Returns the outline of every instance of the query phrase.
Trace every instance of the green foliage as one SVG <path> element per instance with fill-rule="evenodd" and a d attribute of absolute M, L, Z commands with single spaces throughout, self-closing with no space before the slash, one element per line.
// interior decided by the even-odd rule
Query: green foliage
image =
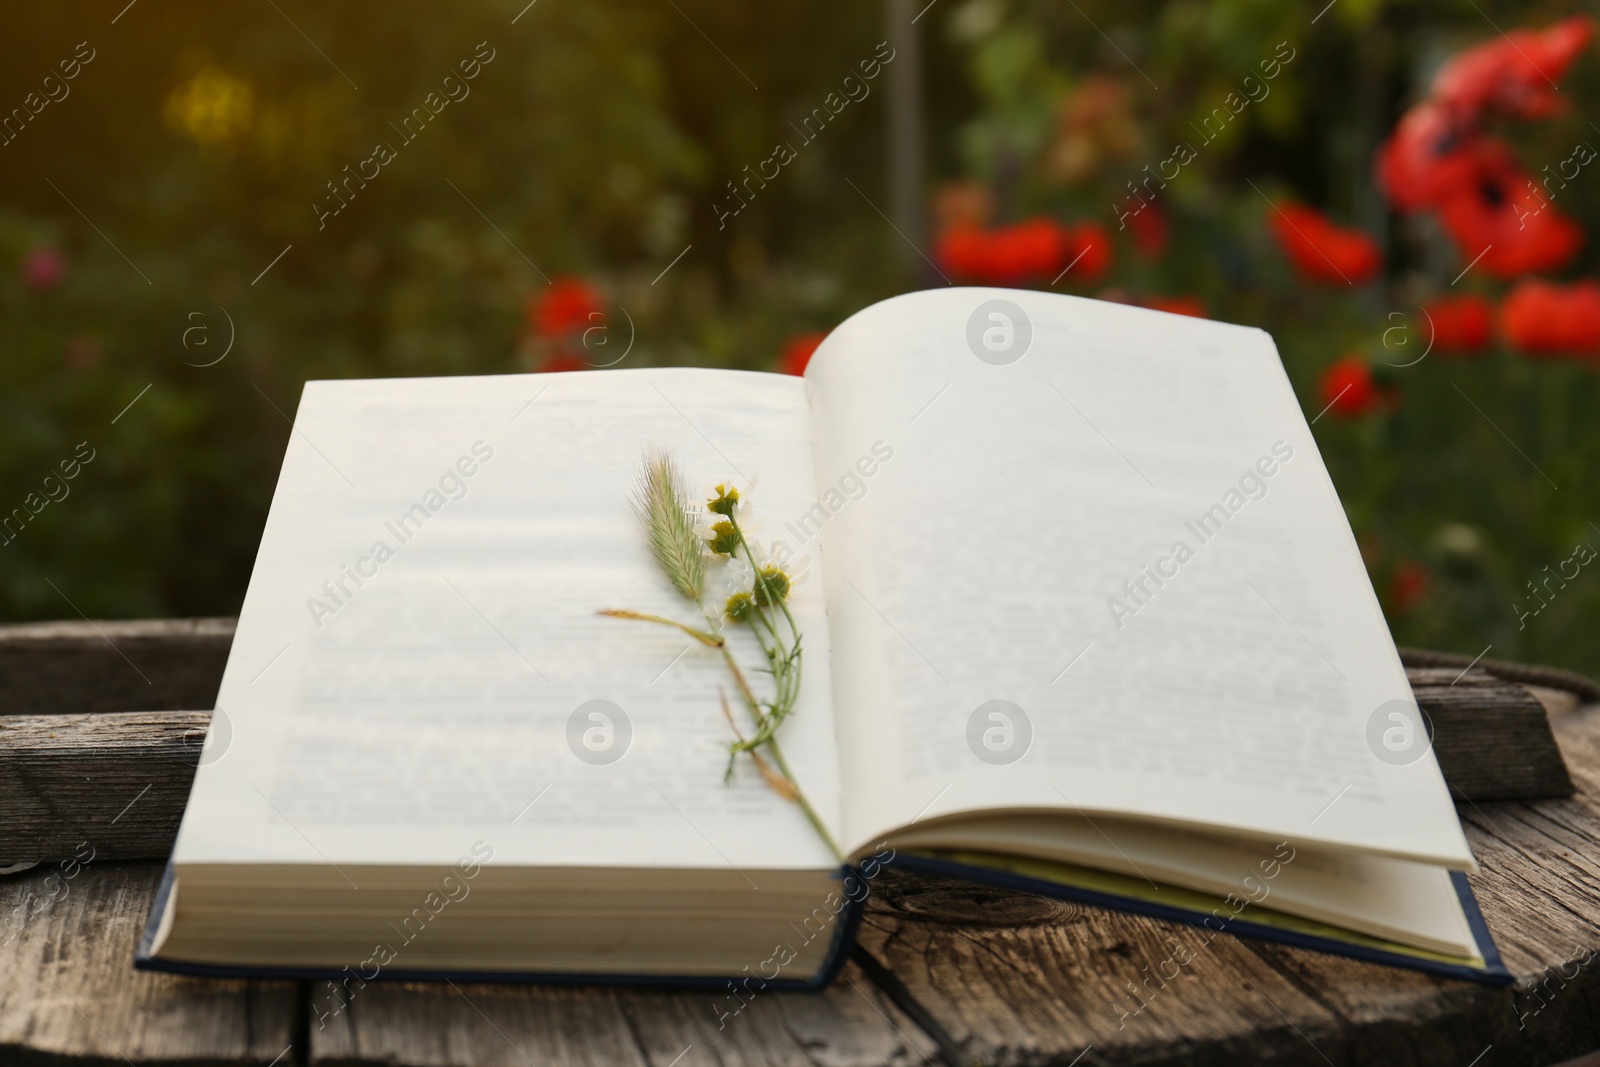
<path fill-rule="evenodd" d="M 0 550 L 0 618 L 75 616 L 149 616 L 235 613 L 244 589 L 302 381 L 311 378 L 536 370 L 550 354 L 529 340 L 525 305 L 557 274 L 591 278 L 630 319 L 630 366 L 685 363 L 770 370 L 786 337 L 831 326 L 867 302 L 936 279 L 883 221 L 886 76 L 722 228 L 712 205 L 883 39 L 878 4 L 827 11 L 791 0 L 751 6 L 609 0 L 570 6 L 477 3 L 442 7 L 404 0 L 376 14 L 333 7 L 140 4 L 123 13 L 17 9 L 0 39 L 0 111 L 16 106 L 86 37 L 96 52 L 59 100 L 0 150 L 0 517 L 21 506 L 83 442 L 96 456 Z M 1423 359 L 1384 346 L 1396 312 L 1416 330 L 1421 300 L 1471 289 L 1498 297 L 1505 289 L 1469 272 L 1433 231 L 1388 216 L 1372 184 L 1372 154 L 1442 57 L 1516 25 L 1542 25 L 1569 12 L 1555 3 L 1341 0 L 1328 10 L 1267 0 L 945 0 L 922 17 L 929 193 L 946 180 L 979 180 L 992 190 L 1000 223 L 1040 214 L 1102 223 L 1115 235 L 1115 265 L 1090 296 L 1199 296 L 1213 316 L 1271 330 L 1308 416 L 1320 411 L 1319 372 L 1349 351 L 1366 352 L 1403 399 L 1393 412 L 1314 427 L 1400 641 L 1598 668 L 1583 631 L 1600 608 L 1600 575 L 1584 570 L 1521 627 L 1514 605 L 1581 540 L 1600 544 L 1594 366 L 1493 353 L 1473 360 Z M 1303 200 L 1381 239 L 1386 280 L 1355 291 L 1310 288 L 1291 274 L 1266 233 L 1266 198 Z M 1566 115 L 1501 131 L 1533 170 L 1568 156 L 1600 99 L 1600 63 L 1591 49 L 1564 83 L 1576 106 Z M 1113 206 L 1179 143 L 1194 143 L 1197 157 L 1162 192 L 1173 236 L 1160 256 L 1140 257 Z M 469 87 L 406 145 L 395 127 L 485 42 L 495 53 Z M 1296 58 L 1212 141 L 1196 129 L 1283 41 Z M 317 204 L 383 140 L 398 152 L 319 227 Z M 1558 205 L 1593 229 L 1600 221 L 1600 171 L 1585 170 Z M 65 280 L 45 291 L 23 279 L 24 257 L 43 246 L 65 254 Z M 1067 144 L 1073 102 L 1109 116 L 1094 139 Z M 1396 574 L 1419 564 L 1430 578 L 1420 599 L 1393 596 Z M 1593 273 L 1589 250 L 1570 274 Z"/>
<path fill-rule="evenodd" d="M 442 8 L 409 0 L 382 11 L 138 4 L 117 21 L 37 7 L 8 13 L 0 54 L 0 100 L 17 105 L 87 36 L 95 57 L 0 154 L 0 348 L 0 515 L 22 506 L 44 476 L 86 440 L 97 457 L 0 550 L 0 618 L 73 617 L 64 595 L 91 617 L 233 614 L 243 594 L 302 382 L 310 378 L 509 372 L 539 367 L 527 343 L 523 307 L 557 274 L 592 277 L 632 319 L 631 365 L 690 363 L 769 369 L 787 335 L 827 326 L 890 288 L 892 259 L 858 230 L 839 236 L 862 204 L 839 201 L 833 176 L 844 159 L 863 188 L 881 186 L 874 116 L 845 114 L 727 233 L 718 233 L 710 203 L 743 166 L 768 155 L 792 114 L 816 104 L 881 40 L 876 17 L 816 13 L 793 0 L 753 10 L 616 2 L 514 9 L 485 3 Z M 396 128 L 482 41 L 495 56 L 409 144 Z M 320 226 L 316 205 L 337 206 L 331 190 L 381 142 L 397 155 Z M 39 246 L 60 249 L 69 265 L 60 287 L 36 292 L 22 278 L 24 255 Z M 867 293 L 839 276 L 839 252 L 879 267 Z M 608 342 L 624 348 L 628 324 L 616 315 Z M 689 244 L 696 246 L 658 286 L 650 283 Z M 759 80 L 753 90 L 718 48 Z"/>

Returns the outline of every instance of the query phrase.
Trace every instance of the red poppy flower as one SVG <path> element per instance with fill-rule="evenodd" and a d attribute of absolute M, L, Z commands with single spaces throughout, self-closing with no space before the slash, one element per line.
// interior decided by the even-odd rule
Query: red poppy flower
<path fill-rule="evenodd" d="M 958 225 L 943 232 L 936 243 L 934 257 L 940 268 L 957 280 L 1003 285 L 1053 281 L 1071 264 L 1073 281 L 1089 285 L 1103 274 L 1111 262 L 1111 240 L 1105 228 L 1093 222 L 1067 228 L 1049 217 L 1038 217 L 988 231 L 969 225 Z"/>
<path fill-rule="evenodd" d="M 1438 209 L 1441 223 L 1457 247 L 1463 264 L 1478 262 L 1491 275 L 1504 279 L 1530 272 L 1557 269 L 1569 262 L 1584 241 L 1581 226 L 1555 209 L 1536 183 L 1520 168 L 1506 145 L 1454 120 L 1442 106 L 1425 105 L 1406 115 L 1383 151 L 1378 165 L 1379 177 L 1391 202 L 1399 210 Z"/>
<path fill-rule="evenodd" d="M 1474 116 L 1487 109 L 1526 119 L 1545 118 L 1556 112 L 1564 101 L 1554 86 L 1587 46 L 1593 34 L 1593 23 L 1587 16 L 1575 15 L 1540 32 L 1519 28 L 1455 56 L 1441 67 L 1431 86 L 1431 98 L 1455 110 Z"/>
<path fill-rule="evenodd" d="M 1482 296 L 1470 294 L 1457 297 L 1442 298 L 1422 305 L 1426 319 L 1432 326 L 1432 350 L 1444 353 L 1481 351 L 1490 344 L 1493 332 L 1493 317 L 1491 303 Z"/>
<path fill-rule="evenodd" d="M 1271 211 L 1268 221 L 1281 248 L 1294 267 L 1308 280 L 1333 283 L 1356 284 L 1370 279 L 1377 273 L 1382 261 L 1375 241 L 1359 231 L 1339 227 L 1320 213 L 1302 205 L 1286 204 Z"/>
<path fill-rule="evenodd" d="M 1108 271 L 1113 259 L 1113 246 L 1109 231 L 1101 224 L 1094 222 L 1084 222 L 1069 231 L 1063 269 L 1070 267 L 1063 279 L 1066 283 L 1081 285 L 1093 285 Z"/>
<path fill-rule="evenodd" d="M 584 279 L 558 275 L 544 290 L 529 298 L 527 306 L 528 327 L 538 335 L 546 337 L 559 337 L 572 332 L 581 332 L 597 324 L 602 324 L 605 307 L 604 299 L 600 291 Z"/>
<path fill-rule="evenodd" d="M 1501 329 L 1508 343 L 1529 355 L 1544 356 L 1567 354 L 1593 355 L 1600 351 L 1600 282 L 1588 279 L 1566 286 L 1530 278 L 1518 284 L 1503 302 L 1501 310 Z"/>
<path fill-rule="evenodd" d="M 960 224 L 943 231 L 936 240 L 934 258 L 941 269 L 956 280 L 967 281 L 986 280 L 988 269 L 988 234 L 976 225 Z"/>
<path fill-rule="evenodd" d="M 1390 602 L 1397 614 L 1404 614 L 1413 609 L 1426 594 L 1431 584 L 1428 572 L 1422 565 L 1408 560 L 1397 565 L 1391 577 L 1388 590 Z"/>
<path fill-rule="evenodd" d="M 955 226 L 941 234 L 935 247 L 935 258 L 941 269 L 957 280 L 991 284 L 1002 284 L 1014 280 L 1015 264 L 1007 261 L 1014 259 L 1015 250 L 1007 248 L 1003 229 L 992 231 L 965 224 Z"/>
<path fill-rule="evenodd" d="M 1168 217 L 1156 202 L 1151 202 L 1129 216 L 1127 220 L 1136 250 L 1146 260 L 1157 260 L 1164 252 L 1170 240 L 1170 225 Z"/>
<path fill-rule="evenodd" d="M 1208 313 L 1204 302 L 1197 297 L 1189 296 L 1164 297 L 1160 296 L 1146 296 L 1142 302 L 1144 307 L 1169 313 L 1207 319 Z"/>
<path fill-rule="evenodd" d="M 1470 120 L 1440 104 L 1428 102 L 1411 109 L 1404 115 L 1381 150 L 1377 162 L 1377 179 L 1395 210 L 1410 212 L 1433 207 L 1452 194 L 1479 181 L 1480 175 L 1500 173 L 1516 167 L 1509 149 L 1501 142 L 1482 134 Z"/>
<path fill-rule="evenodd" d="M 65 278 L 67 267 L 66 260 L 58 250 L 47 246 L 30 249 L 24 256 L 22 262 L 22 274 L 25 285 L 37 292 L 47 292 L 57 287 Z"/>
<path fill-rule="evenodd" d="M 1353 418 L 1362 416 L 1378 409 L 1383 403 L 1383 394 L 1373 378 L 1370 365 L 1360 354 L 1351 354 L 1340 359 L 1325 369 L 1319 380 L 1319 394 L 1328 411 L 1338 417 Z"/>
<path fill-rule="evenodd" d="M 1502 279 L 1561 267 L 1574 257 L 1584 238 L 1580 225 L 1553 209 L 1504 143 L 1483 133 L 1480 125 L 1486 113 L 1496 112 L 1524 119 L 1546 118 L 1565 104 L 1555 85 L 1587 46 L 1595 28 L 1588 16 L 1575 16 L 1541 31 L 1516 30 L 1452 57 L 1435 76 L 1429 100 L 1407 112 L 1381 151 L 1377 176 L 1394 208 L 1404 211 L 1435 209 L 1466 263 L 1480 260 L 1486 272 Z"/>
<path fill-rule="evenodd" d="M 538 368 L 538 373 L 550 373 L 589 370 L 594 369 L 593 365 L 570 351 L 558 349 L 550 354 Z"/>
<path fill-rule="evenodd" d="M 989 235 L 988 266 L 990 280 L 1002 284 L 1021 282 L 1031 279 L 1051 279 L 1066 265 L 1067 231 L 1053 219 L 1039 217 L 995 230 Z"/>
<path fill-rule="evenodd" d="M 1555 270 L 1567 264 L 1583 245 L 1584 233 L 1580 224 L 1559 212 L 1520 169 L 1509 163 L 1480 171 L 1474 181 L 1445 196 L 1439 205 L 1439 219 L 1456 245 L 1464 265 L 1475 261 L 1488 273 L 1503 280 L 1527 273 Z"/>
<path fill-rule="evenodd" d="M 783 373 L 794 375 L 803 375 L 814 352 L 826 337 L 826 331 L 801 334 L 793 337 L 785 344 L 780 359 L 780 368 Z"/>

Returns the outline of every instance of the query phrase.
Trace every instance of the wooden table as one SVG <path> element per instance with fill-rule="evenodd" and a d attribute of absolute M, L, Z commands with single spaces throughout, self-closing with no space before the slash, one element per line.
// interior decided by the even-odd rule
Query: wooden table
<path fill-rule="evenodd" d="M 210 706 L 232 634 L 230 620 L 0 627 L 0 865 L 30 850 L 47 857 L 95 854 L 87 864 L 60 858 L 0 878 L 0 1064 L 165 1064 L 644 1065 L 1110 1064 L 1438 1064 L 1467 1067 L 1557 1063 L 1600 1047 L 1600 707 L 1541 691 L 1578 792 L 1570 799 L 1523 802 L 1462 799 L 1458 807 L 1482 871 L 1471 880 L 1516 987 L 1491 988 L 1225 936 L 1214 940 L 1135 1015 L 1130 994 L 1178 940 L 1198 947 L 1199 934 L 1182 925 L 888 870 L 876 880 L 855 956 L 834 985 L 820 994 L 764 993 L 719 1029 L 715 994 L 587 988 L 372 983 L 334 1017 L 312 1013 L 313 983 L 200 980 L 132 971 L 131 956 L 184 802 L 208 713 L 186 710 Z"/>

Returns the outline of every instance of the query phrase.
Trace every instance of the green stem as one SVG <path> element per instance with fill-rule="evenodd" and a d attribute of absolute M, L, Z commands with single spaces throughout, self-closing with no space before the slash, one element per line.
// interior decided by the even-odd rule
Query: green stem
<path fill-rule="evenodd" d="M 805 796 L 788 765 L 775 737 L 768 740 L 766 746 L 773 760 L 794 791 L 796 802 L 830 850 L 841 864 L 845 861 L 844 854 Z"/>
<path fill-rule="evenodd" d="M 728 649 L 724 647 L 723 652 L 757 726 L 757 735 L 745 747 L 751 751 L 765 747 L 791 791 L 798 806 L 837 860 L 843 864 L 845 857 L 838 844 L 809 801 L 788 764 L 774 733 L 797 701 L 802 661 L 800 630 L 783 599 L 775 595 L 770 581 L 761 574 L 760 566 L 736 519 L 730 514 L 728 519 L 767 603 L 754 614 L 759 626 L 751 627 L 772 668 L 776 691 L 770 714 L 764 714 Z M 774 618 L 774 605 L 787 622 L 792 644 L 787 650 Z M 770 647 L 762 634 L 763 626 L 772 639 Z"/>
<path fill-rule="evenodd" d="M 761 568 L 736 518 L 730 514 L 728 519 L 753 573 L 755 583 L 759 585 L 766 601 L 766 607 L 757 609 L 756 616 L 772 635 L 774 648 L 769 648 L 758 635 L 758 640 L 773 666 L 780 697 L 774 700 L 775 710 L 782 708 L 781 717 L 797 697 L 798 679 L 800 668 L 800 631 L 784 600 L 774 594 L 771 581 L 761 574 Z M 792 661 L 785 660 L 783 675 L 778 673 L 778 663 L 775 649 L 784 643 L 775 622 L 770 616 L 774 605 L 782 612 L 788 624 L 794 647 Z"/>

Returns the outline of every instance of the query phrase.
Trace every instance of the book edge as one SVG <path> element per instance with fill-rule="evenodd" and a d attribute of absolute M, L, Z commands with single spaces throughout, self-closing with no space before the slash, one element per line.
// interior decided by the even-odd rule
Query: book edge
<path fill-rule="evenodd" d="M 1484 968 L 1426 959 L 1259 924 L 1238 918 L 1226 919 L 1218 931 L 1320 951 L 1349 958 L 1495 986 L 1510 985 L 1515 979 L 1503 964 L 1465 875 L 1453 870 L 1450 874 L 1465 912 L 1469 928 L 1484 959 Z M 1216 930 L 1204 924 L 1212 916 L 1165 904 L 1049 882 L 980 867 L 903 853 L 896 861 L 908 869 L 1110 909 Z"/>
<path fill-rule="evenodd" d="M 367 981 L 488 982 L 519 984 L 616 986 L 626 987 L 723 989 L 731 982 L 749 980 L 748 974 L 674 976 L 520 971 L 427 970 L 386 968 Z M 342 970 L 324 968 L 270 967 L 197 963 L 160 958 L 153 951 L 176 877 L 172 860 L 168 861 L 133 959 L 134 969 L 195 977 L 302 980 L 338 980 L 348 977 Z M 820 969 L 809 977 L 762 979 L 763 987 L 779 991 L 817 991 L 829 986 L 848 960 L 865 908 L 866 895 L 857 900 L 843 893 L 846 904 Z M 846 866 L 836 872 L 841 881 L 850 875 L 861 876 L 859 869 Z"/>

